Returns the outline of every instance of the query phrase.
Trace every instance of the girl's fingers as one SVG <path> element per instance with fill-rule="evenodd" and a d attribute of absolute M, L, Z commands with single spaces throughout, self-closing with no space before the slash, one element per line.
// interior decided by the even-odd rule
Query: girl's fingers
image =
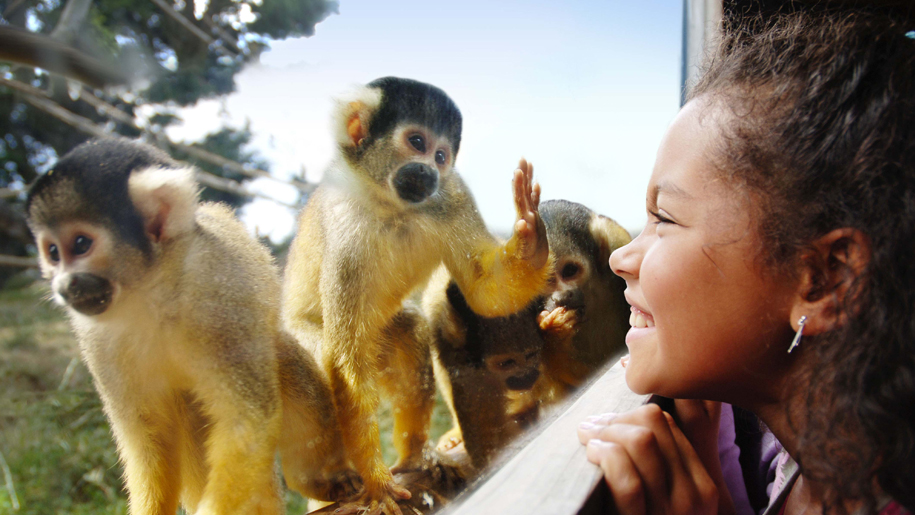
<path fill-rule="evenodd" d="M 578 437 L 581 444 L 585 445 L 592 439 L 596 438 L 600 439 L 602 435 L 601 435 L 600 431 L 607 427 L 616 415 L 614 414 L 604 414 L 590 417 L 579 425 L 578 430 Z"/>
<path fill-rule="evenodd" d="M 611 442 L 606 442 L 599 439 L 594 439 L 587 442 L 586 453 L 588 460 L 600 466 L 618 511 L 622 515 L 645 515 L 647 511 L 645 492 L 641 478 L 630 456 L 622 446 Z"/>
<path fill-rule="evenodd" d="M 718 496 L 717 489 L 701 459 L 687 438 L 672 419 L 669 420 L 672 435 L 678 446 L 686 473 L 692 477 L 696 486 L 696 492 L 700 498 L 697 502 L 704 503 L 716 500 Z"/>
<path fill-rule="evenodd" d="M 674 438 L 670 428 L 671 417 L 655 404 L 648 404 L 630 412 L 620 415 L 613 420 L 614 424 L 622 423 L 642 426 L 650 430 L 657 442 L 657 446 L 667 462 L 669 471 L 672 476 L 685 473 L 686 469 L 683 464 L 677 441 Z"/>
<path fill-rule="evenodd" d="M 614 412 L 607 412 L 609 413 L 600 414 L 587 417 L 586 421 L 593 424 L 600 425 L 607 425 L 616 418 L 618 414 Z"/>
<path fill-rule="evenodd" d="M 675 419 L 678 427 L 703 461 L 709 471 L 718 464 L 718 437 L 721 409 L 721 404 L 717 402 L 694 400 L 675 400 Z"/>
<path fill-rule="evenodd" d="M 614 423 L 600 429 L 598 440 L 617 444 L 627 453 L 640 477 L 643 490 L 648 499 L 662 499 L 668 495 L 670 490 L 670 478 L 669 465 L 659 446 L 657 437 L 651 430 L 643 426 L 618 423 Z"/>
<path fill-rule="evenodd" d="M 718 491 L 705 466 L 690 442 L 671 417 L 655 405 L 647 405 L 628 413 L 606 415 L 591 417 L 580 425 L 578 431 L 579 440 L 588 446 L 588 458 L 601 466 L 621 513 L 640 513 L 648 511 L 652 513 L 714 513 L 718 503 Z M 638 475 L 626 478 L 624 474 Z"/>

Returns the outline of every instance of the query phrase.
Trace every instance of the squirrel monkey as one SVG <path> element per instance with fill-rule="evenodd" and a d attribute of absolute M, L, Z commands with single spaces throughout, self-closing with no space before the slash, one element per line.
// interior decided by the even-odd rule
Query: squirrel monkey
<path fill-rule="evenodd" d="M 307 495 L 332 500 L 355 494 L 357 475 L 348 467 L 326 379 L 313 357 L 282 329 L 280 315 L 280 283 L 269 251 L 252 239 L 226 206 L 199 202 L 193 171 L 148 145 L 121 139 L 99 139 L 77 146 L 31 186 L 26 206 L 30 226 L 36 237 L 42 273 L 51 283 L 53 299 L 65 308 L 111 424 L 124 468 L 131 514 L 175 515 L 179 502 L 191 513 L 281 514 L 284 510 L 273 463 L 279 449 L 288 485 Z"/>
<path fill-rule="evenodd" d="M 468 309 L 460 288 L 444 271 L 438 271 L 423 294 L 423 308 L 430 321 L 436 380 L 452 413 L 454 428 L 440 438 L 438 449 L 448 453 L 462 444 L 476 472 L 488 465 L 500 450 L 538 418 L 541 407 L 559 402 L 613 357 L 624 352 L 629 310 L 623 294 L 625 283 L 613 274 L 609 266 L 609 253 L 630 241 L 630 235 L 613 220 L 595 213 L 583 205 L 563 200 L 552 200 L 541 203 L 540 213 L 545 223 L 550 253 L 554 264 L 552 276 L 542 295 L 520 312 L 506 317 L 484 317 Z"/>
<path fill-rule="evenodd" d="M 431 344 L 436 382 L 452 414 L 453 428 L 439 439 L 438 449 L 452 458 L 459 458 L 461 443 L 473 467 L 460 466 L 461 471 L 471 477 L 486 467 L 497 453 L 537 419 L 539 403 L 532 399 L 534 385 L 540 380 L 544 337 L 537 322 L 537 315 L 541 310 L 542 298 L 538 298 L 517 313 L 500 317 L 483 317 L 470 309 L 461 291 L 444 268 L 440 268 L 433 276 L 423 294 L 423 307 L 429 319 L 432 338 Z M 460 458 L 455 463 L 467 462 Z"/>
<path fill-rule="evenodd" d="M 609 265 L 610 253 L 632 241 L 629 233 L 612 219 L 594 212 L 584 205 L 564 200 L 551 200 L 543 203 L 542 211 L 555 267 L 542 310 L 537 319 L 545 340 L 543 356 L 543 378 L 536 387 L 540 399 L 548 404 L 559 401 L 581 385 L 611 359 L 625 352 L 625 336 L 629 327 L 630 308 L 624 297 L 625 282 L 613 273 Z"/>
<path fill-rule="evenodd" d="M 352 97 L 339 101 L 334 120 L 339 151 L 304 210 L 290 252 L 284 279 L 284 319 L 300 340 L 311 346 L 326 367 L 349 455 L 364 482 L 364 495 L 343 510 L 352 512 L 367 504 L 369 511 L 401 514 L 395 500 L 410 498 L 410 491 L 394 482 L 391 471 L 383 464 L 375 413 L 379 399 L 378 387 L 388 394 L 394 406 L 394 444 L 399 456 L 393 472 L 409 471 L 422 466 L 435 392 L 425 321 L 418 310 L 403 303 L 442 262 L 460 286 L 473 310 L 493 317 L 521 310 L 544 287 L 550 272 L 545 228 L 538 212 L 540 187 L 532 182 L 532 166 L 523 160 L 513 178 L 514 199 L 518 216 L 512 237 L 502 245 L 487 231 L 470 192 L 453 167 L 461 139 L 462 117 L 455 103 L 439 88 L 416 81 L 386 76 L 358 89 Z"/>

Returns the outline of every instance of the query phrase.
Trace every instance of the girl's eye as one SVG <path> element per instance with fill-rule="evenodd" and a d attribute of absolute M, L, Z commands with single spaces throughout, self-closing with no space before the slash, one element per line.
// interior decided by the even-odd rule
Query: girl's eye
<path fill-rule="evenodd" d="M 415 149 L 420 152 L 425 153 L 426 149 L 425 142 L 423 137 L 419 135 L 410 136 L 408 140 Z"/>
<path fill-rule="evenodd" d="M 58 247 L 54 244 L 50 244 L 48 248 L 48 253 L 50 257 L 50 259 L 54 262 L 59 262 L 60 258 Z"/>
<path fill-rule="evenodd" d="M 81 255 L 86 253 L 91 247 L 93 240 L 85 236 L 80 235 L 75 238 L 73 249 L 73 255 Z"/>
<path fill-rule="evenodd" d="M 655 225 L 662 224 L 676 224 L 673 220 L 665 217 L 658 212 L 650 212 L 651 216 L 656 220 L 653 222 Z"/>
<path fill-rule="evenodd" d="M 438 150 L 435 154 L 435 161 L 440 165 L 444 165 L 446 157 L 444 152 L 442 150 Z"/>

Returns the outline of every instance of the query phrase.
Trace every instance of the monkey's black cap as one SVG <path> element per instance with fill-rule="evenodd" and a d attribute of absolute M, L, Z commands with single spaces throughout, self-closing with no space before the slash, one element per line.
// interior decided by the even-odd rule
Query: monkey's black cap
<path fill-rule="evenodd" d="M 130 199 L 128 187 L 129 177 L 134 170 L 152 167 L 174 168 L 178 165 L 168 154 L 151 146 L 123 138 L 111 138 L 92 139 L 76 147 L 59 159 L 51 170 L 37 179 L 30 187 L 26 202 L 26 212 L 31 220 L 44 224 L 52 224 L 61 219 L 107 220 L 118 231 L 124 240 L 143 250 L 148 250 L 149 242 L 144 230 L 142 219 Z"/>
<path fill-rule="evenodd" d="M 415 123 L 429 128 L 438 134 L 445 135 L 452 143 L 456 155 L 460 145 L 462 129 L 462 115 L 456 104 L 443 90 L 432 85 L 414 80 L 395 77 L 383 77 L 370 82 L 366 87 L 379 89 L 383 92 L 381 106 L 370 122 L 369 132 L 373 135 L 387 134 L 399 123 Z"/>
<path fill-rule="evenodd" d="M 548 234 L 559 234 L 565 236 L 561 238 L 555 238 L 549 242 L 556 255 L 566 255 L 577 251 L 569 246 L 571 244 L 577 245 L 584 254 L 592 257 L 592 261 L 597 264 L 600 253 L 600 248 L 590 231 L 590 223 L 595 213 L 582 204 L 560 199 L 541 202 L 539 210 Z M 600 265 L 606 267 L 606 263 Z"/>

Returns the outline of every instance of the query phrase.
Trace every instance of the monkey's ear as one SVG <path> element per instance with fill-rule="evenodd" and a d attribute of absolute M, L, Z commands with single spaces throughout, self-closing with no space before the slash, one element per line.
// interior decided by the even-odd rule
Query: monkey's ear
<path fill-rule="evenodd" d="M 344 147 L 357 147 L 369 134 L 369 125 L 372 116 L 381 105 L 381 89 L 363 87 L 347 97 L 338 99 L 334 120 L 338 144 Z"/>
<path fill-rule="evenodd" d="M 611 253 L 618 248 L 627 244 L 631 241 L 631 237 L 629 233 L 612 219 L 598 214 L 594 214 L 589 225 L 590 232 L 600 248 L 600 262 L 601 266 L 609 266 L 609 258 Z"/>
<path fill-rule="evenodd" d="M 152 240 L 158 242 L 176 237 L 193 229 L 195 222 L 194 218 L 198 200 L 198 189 L 192 168 L 165 168 L 153 167 L 134 172 L 129 179 L 129 189 L 130 197 L 143 219 L 146 230 Z"/>

